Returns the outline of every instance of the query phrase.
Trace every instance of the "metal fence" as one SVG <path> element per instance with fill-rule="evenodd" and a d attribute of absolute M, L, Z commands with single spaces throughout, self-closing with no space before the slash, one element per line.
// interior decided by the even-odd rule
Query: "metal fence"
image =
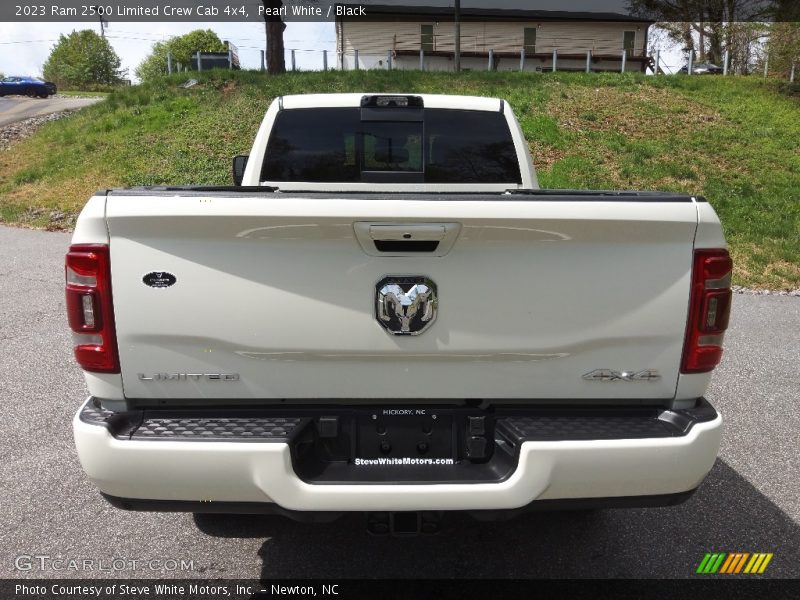
<path fill-rule="evenodd" d="M 215 53 L 197 51 L 192 55 L 192 59 L 189 64 L 182 64 L 173 60 L 172 54 L 168 52 L 167 59 L 167 73 L 190 71 L 200 71 L 214 69 L 240 69 L 240 61 L 238 48 L 230 42 L 226 42 L 227 52 Z"/>
<path fill-rule="evenodd" d="M 670 65 L 663 58 L 660 50 L 656 49 L 653 55 L 635 55 L 623 50 L 617 58 L 604 55 L 600 58 L 592 49 L 580 54 L 554 49 L 549 53 L 544 67 L 537 66 L 534 61 L 542 61 L 543 52 L 533 53 L 522 48 L 512 57 L 509 52 L 499 53 L 490 48 L 484 56 L 478 57 L 466 51 L 462 51 L 462 66 L 467 55 L 472 65 L 462 70 L 498 70 L 515 71 L 534 71 L 541 72 L 574 71 L 592 72 L 597 71 L 623 73 L 640 69 L 643 62 L 646 66 L 646 71 L 655 75 L 670 75 L 679 73 L 683 67 L 687 67 L 687 74 L 692 75 L 697 62 L 693 56 L 684 65 Z M 287 71 L 370 70 L 380 69 L 385 70 L 409 69 L 420 70 L 449 70 L 441 66 L 446 59 L 441 52 L 427 52 L 421 49 L 413 52 L 388 49 L 382 52 L 370 49 L 367 54 L 357 48 L 347 52 L 323 50 L 297 49 L 286 49 L 285 62 Z M 726 53 L 722 67 L 724 76 L 732 75 L 730 54 Z M 797 66 L 793 64 L 787 78 L 792 82 L 796 81 Z M 261 51 L 261 70 L 266 70 L 265 52 Z M 764 64 L 764 77 L 769 75 L 769 65 Z"/>
<path fill-rule="evenodd" d="M 585 54 L 563 53 L 556 49 L 546 55 L 546 68 L 535 64 L 543 61 L 543 54 L 520 49 L 518 53 L 498 52 L 490 49 L 482 57 L 464 50 L 462 54 L 462 64 L 468 64 L 463 70 L 550 71 L 582 71 L 591 72 L 596 70 L 625 72 L 631 70 L 632 60 L 641 65 L 642 61 L 650 65 L 653 58 L 646 56 L 629 56 L 627 51 L 623 51 L 619 56 L 597 55 L 590 49 Z M 413 53 L 388 49 L 377 55 L 373 49 L 367 55 L 358 49 L 348 52 L 321 50 L 286 49 L 285 63 L 287 71 L 368 70 L 380 69 L 385 70 L 407 69 L 430 70 L 449 70 L 441 66 L 450 58 L 436 52 L 430 53 L 421 49 Z M 265 53 L 261 51 L 261 70 L 266 70 Z M 609 64 L 615 65 L 610 69 Z"/>
<path fill-rule="evenodd" d="M 657 48 L 651 56 L 637 51 L 613 47 L 608 39 L 584 38 L 569 39 L 549 38 L 539 40 L 535 45 L 521 46 L 519 41 L 494 39 L 489 36 L 462 36 L 461 53 L 462 70 L 547 72 L 568 71 L 624 73 L 630 71 L 648 72 L 657 75 L 668 75 L 684 72 L 688 75 L 695 75 L 696 58 L 692 54 L 684 64 L 670 65 L 663 60 L 661 51 Z M 293 48 L 285 49 L 285 66 L 288 71 L 369 70 L 432 70 L 453 71 L 453 34 L 436 34 L 428 42 L 432 49 L 421 48 L 418 36 L 415 46 L 403 36 L 392 36 L 382 41 L 372 41 L 364 48 L 350 48 L 346 51 Z M 226 40 L 227 53 L 195 53 L 189 64 L 179 64 L 168 57 L 167 72 L 200 71 L 215 68 L 240 69 L 239 47 Z M 763 64 L 763 76 L 786 78 L 791 82 L 796 81 L 797 64 L 792 64 L 789 73 L 771 73 L 768 61 Z M 730 54 L 726 52 L 723 59 L 722 76 L 732 75 Z M 266 70 L 265 51 L 253 46 L 243 46 L 247 50 L 260 52 L 260 70 Z M 500 51 L 489 45 L 496 42 Z"/>
<path fill-rule="evenodd" d="M 466 50 L 462 50 L 462 70 L 553 72 L 559 71 L 612 72 L 644 71 L 657 75 L 670 75 L 678 73 L 685 69 L 687 75 L 692 75 L 698 60 L 691 55 L 685 65 L 670 65 L 665 62 L 659 49 L 652 55 L 636 55 L 623 50 L 619 56 L 599 55 L 590 49 L 581 54 L 561 51 L 556 47 L 546 54 L 523 48 L 516 53 L 498 52 L 491 48 L 484 55 Z M 288 48 L 285 52 L 285 63 L 287 71 L 368 70 L 453 70 L 448 64 L 452 59 L 452 54 L 439 51 L 427 52 L 423 49 L 412 51 L 400 51 L 389 49 L 382 51 L 371 48 L 365 53 L 357 48 L 347 52 L 312 49 Z M 168 57 L 168 73 L 190 71 L 200 71 L 215 68 L 240 69 L 238 49 L 230 43 L 228 53 L 195 53 L 190 64 L 180 64 Z M 722 76 L 732 75 L 730 54 L 726 52 L 722 66 Z M 788 74 L 773 75 L 781 78 L 786 77 L 791 83 L 796 81 L 797 65 L 793 64 Z M 266 52 L 260 50 L 260 70 L 266 71 Z M 766 60 L 762 71 L 765 78 L 770 75 L 769 64 Z"/>

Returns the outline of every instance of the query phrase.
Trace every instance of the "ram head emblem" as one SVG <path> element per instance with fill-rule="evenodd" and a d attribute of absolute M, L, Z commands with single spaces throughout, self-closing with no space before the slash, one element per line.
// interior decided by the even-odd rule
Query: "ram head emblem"
<path fill-rule="evenodd" d="M 438 299 L 436 286 L 429 278 L 421 276 L 388 276 L 379 281 L 376 287 L 376 317 L 378 321 L 385 330 L 394 335 L 418 335 L 422 333 L 432 325 L 436 318 L 438 307 Z"/>

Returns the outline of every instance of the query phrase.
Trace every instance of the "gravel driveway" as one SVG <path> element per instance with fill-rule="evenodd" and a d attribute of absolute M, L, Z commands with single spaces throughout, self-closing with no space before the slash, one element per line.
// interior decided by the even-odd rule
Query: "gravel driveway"
<path fill-rule="evenodd" d="M 75 110 L 89 106 L 104 99 L 101 97 L 84 98 L 80 97 L 62 97 L 56 96 L 45 99 L 31 98 L 19 96 L 0 97 L 0 127 L 20 121 L 53 113 Z"/>
<path fill-rule="evenodd" d="M 82 474 L 73 446 L 70 420 L 87 393 L 82 377 L 72 360 L 62 292 L 62 258 L 69 235 L 0 227 L 0 393 L 5 414 L 0 423 L 3 460 L 0 465 L 0 562 L 7 577 L 71 577 L 108 576 L 104 573 L 39 570 L 20 572 L 14 568 L 16 556 L 31 555 L 111 561 L 115 558 L 192 560 L 192 572 L 163 571 L 166 576 L 249 578 L 359 577 L 690 577 L 706 551 L 776 553 L 765 576 L 800 577 L 800 465 L 797 433 L 800 429 L 800 297 L 736 295 L 724 363 L 715 373 L 709 397 L 727 420 L 721 455 L 708 479 L 688 503 L 674 508 L 614 510 L 585 513 L 531 514 L 507 523 L 483 524 L 456 515 L 439 536 L 411 538 L 372 538 L 366 533 L 361 516 L 354 515 L 326 525 L 303 525 L 273 517 L 196 518 L 189 514 L 128 513 L 113 508 L 103 501 Z M 121 577 L 161 577 L 162 572 L 127 568 L 114 573 Z"/>

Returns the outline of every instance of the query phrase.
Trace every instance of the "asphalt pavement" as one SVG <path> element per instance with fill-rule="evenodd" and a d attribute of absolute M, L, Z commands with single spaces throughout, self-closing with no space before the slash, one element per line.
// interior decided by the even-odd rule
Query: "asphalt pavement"
<path fill-rule="evenodd" d="M 32 98 L 21 96 L 0 97 L 0 127 L 30 118 L 68 110 L 76 110 L 96 103 L 102 100 L 102 97 L 83 98 L 79 97 L 50 97 L 46 99 Z"/>
<path fill-rule="evenodd" d="M 63 255 L 69 243 L 68 234 L 0 227 L 0 404 L 5 412 L 0 420 L 0 563 L 5 577 L 210 577 L 214 578 L 479 577 L 691 577 L 705 552 L 774 552 L 764 577 L 800 577 L 800 449 L 800 297 L 736 295 L 723 365 L 716 370 L 708 398 L 726 418 L 721 455 L 707 480 L 686 504 L 670 508 L 529 514 L 505 523 L 480 523 L 455 515 L 439 535 L 410 538 L 370 537 L 359 514 L 327 524 L 300 524 L 277 517 L 195 517 L 190 514 L 124 512 L 108 505 L 83 475 L 73 445 L 70 419 L 87 394 L 81 373 L 72 361 L 63 297 Z M 93 560 L 92 570 L 54 570 L 55 559 Z"/>

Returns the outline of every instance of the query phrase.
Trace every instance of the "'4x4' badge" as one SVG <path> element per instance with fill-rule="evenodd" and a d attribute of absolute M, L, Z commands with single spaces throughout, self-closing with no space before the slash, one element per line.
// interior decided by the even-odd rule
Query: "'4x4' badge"
<path fill-rule="evenodd" d="M 660 373 L 656 370 L 649 369 L 636 372 L 618 371 L 607 369 L 600 369 L 584 374 L 582 378 L 589 381 L 611 382 L 618 381 L 625 381 L 629 382 L 642 381 L 656 381 L 661 379 Z"/>

